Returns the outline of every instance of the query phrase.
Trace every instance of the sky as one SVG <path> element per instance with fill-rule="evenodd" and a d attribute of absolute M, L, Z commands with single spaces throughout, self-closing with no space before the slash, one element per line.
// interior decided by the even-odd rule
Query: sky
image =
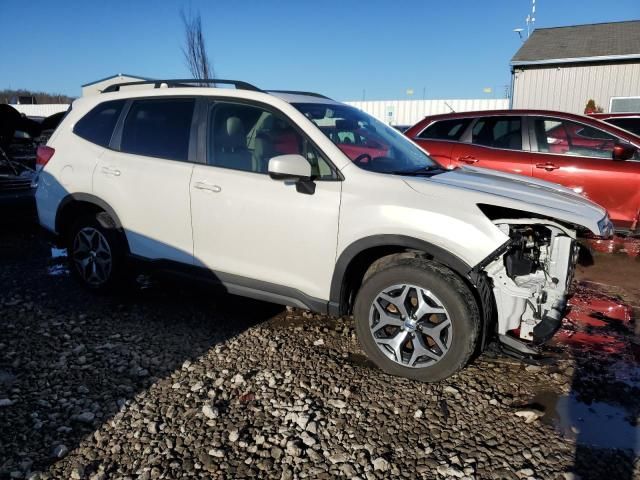
<path fill-rule="evenodd" d="M 0 0 L 0 88 L 20 88 L 79 96 L 83 84 L 119 73 L 158 78 L 189 78 L 181 47 L 184 41 L 184 30 L 180 17 L 181 7 L 201 14 L 207 49 L 217 77 L 247 81 L 265 89 L 294 89 L 320 92 L 338 100 L 425 98 L 472 98 L 501 97 L 510 81 L 509 61 L 522 43 L 513 28 L 526 28 L 525 19 L 531 8 L 531 0 L 322 0 L 240 1 L 196 0 L 174 1 L 154 0 L 102 1 Z M 640 0 L 537 0 L 535 26 L 539 28 L 577 24 L 640 19 Z"/>

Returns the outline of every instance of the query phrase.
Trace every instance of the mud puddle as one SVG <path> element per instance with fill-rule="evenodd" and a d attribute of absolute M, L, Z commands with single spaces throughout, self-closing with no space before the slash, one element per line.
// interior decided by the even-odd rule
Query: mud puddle
<path fill-rule="evenodd" d="M 586 354 L 597 352 L 603 354 L 633 354 L 640 342 L 635 332 L 634 308 L 619 298 L 605 294 L 580 282 L 569 304 L 569 310 L 563 321 L 562 327 L 552 341 L 550 345 L 572 350 L 584 350 Z"/>
<path fill-rule="evenodd" d="M 622 406 L 600 401 L 582 402 L 577 394 L 561 395 L 548 391 L 544 391 L 535 396 L 531 404 L 543 409 L 545 413 L 541 420 L 546 424 L 552 426 L 567 438 L 571 438 L 579 444 L 599 448 L 610 449 L 633 450 L 636 454 L 640 453 L 640 428 L 637 424 L 637 417 L 631 412 Z"/>

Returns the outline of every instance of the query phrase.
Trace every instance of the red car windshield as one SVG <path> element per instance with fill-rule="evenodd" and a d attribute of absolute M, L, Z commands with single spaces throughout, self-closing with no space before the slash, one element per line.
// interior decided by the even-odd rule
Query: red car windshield
<path fill-rule="evenodd" d="M 437 170 L 442 168 L 422 150 L 400 133 L 358 109 L 344 105 L 316 103 L 307 104 L 292 104 L 318 126 L 321 131 L 357 165 L 364 169 L 382 173 L 405 174 L 415 174 L 422 171 Z"/>

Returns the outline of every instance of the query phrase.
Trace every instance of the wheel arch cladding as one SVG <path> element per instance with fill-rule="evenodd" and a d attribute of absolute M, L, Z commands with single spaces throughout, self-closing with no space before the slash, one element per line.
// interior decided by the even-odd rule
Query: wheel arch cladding
<path fill-rule="evenodd" d="M 446 266 L 468 281 L 471 268 L 468 264 L 453 254 L 442 248 L 425 241 L 411 237 L 400 235 L 375 235 L 358 240 L 345 248 L 338 258 L 331 283 L 329 308 L 331 313 L 339 315 L 349 314 L 353 304 L 353 295 L 362 281 L 365 273 L 372 263 L 385 256 L 402 252 L 413 251 Z"/>
<path fill-rule="evenodd" d="M 108 214 L 114 225 L 104 225 L 110 227 L 122 230 L 122 225 L 117 215 L 111 206 L 101 199 L 93 195 L 85 193 L 74 193 L 66 196 L 61 202 L 56 214 L 55 226 L 56 232 L 63 237 L 65 233 L 70 228 L 73 222 L 80 215 L 90 213 L 97 213 L 102 211 Z"/>

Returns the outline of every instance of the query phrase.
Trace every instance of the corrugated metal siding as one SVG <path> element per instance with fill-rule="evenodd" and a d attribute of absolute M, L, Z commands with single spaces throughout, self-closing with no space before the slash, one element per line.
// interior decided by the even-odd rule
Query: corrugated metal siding
<path fill-rule="evenodd" d="M 573 113 L 583 113 L 588 99 L 594 99 L 597 105 L 608 111 L 611 97 L 640 96 L 640 61 L 639 63 L 557 66 L 549 68 L 532 68 L 520 70 L 516 69 L 514 80 L 513 108 L 547 109 L 565 111 Z"/>
<path fill-rule="evenodd" d="M 14 108 L 27 116 L 40 117 L 47 117 L 56 113 L 65 111 L 69 108 L 69 104 L 19 104 L 10 106 Z"/>
<path fill-rule="evenodd" d="M 382 121 L 394 125 L 413 125 L 426 116 L 452 112 L 447 104 L 457 112 L 481 110 L 507 109 L 509 105 L 509 99 L 451 99 L 449 100 L 400 100 L 378 101 L 350 101 L 346 103 L 362 110 Z"/>

